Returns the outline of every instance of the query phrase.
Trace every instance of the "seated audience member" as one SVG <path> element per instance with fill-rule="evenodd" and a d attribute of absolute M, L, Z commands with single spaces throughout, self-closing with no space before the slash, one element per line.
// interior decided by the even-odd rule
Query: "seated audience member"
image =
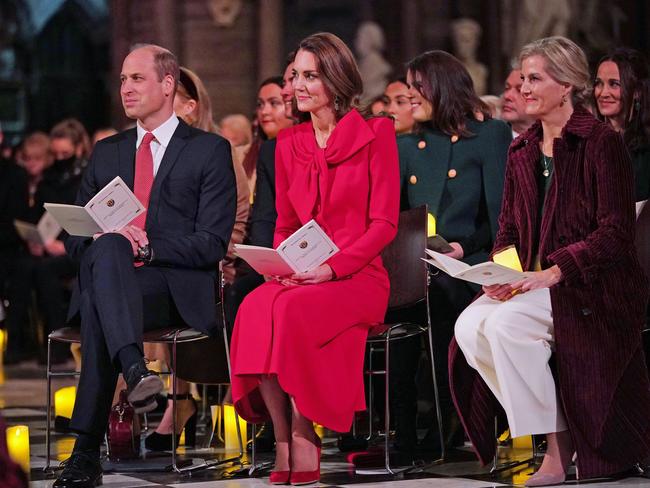
<path fill-rule="evenodd" d="M 217 133 L 217 128 L 213 121 L 211 102 L 205 86 L 197 74 L 187 68 L 180 66 L 180 77 L 174 99 L 174 113 L 190 126 L 212 133 Z M 233 164 L 237 185 L 237 209 L 233 231 L 229 243 L 228 252 L 221 264 L 226 281 L 231 283 L 234 276 L 234 245 L 244 241 L 249 211 L 249 194 L 245 174 L 241 165 Z M 197 407 L 190 393 L 189 383 L 177 378 L 177 423 L 178 431 L 175 445 L 178 446 L 181 433 L 185 427 L 185 447 L 193 446 L 195 440 Z M 162 419 L 156 430 L 146 437 L 145 442 L 147 449 L 157 451 L 167 451 L 172 449 L 173 404 L 170 398 Z M 167 346 L 160 344 L 145 344 L 145 356 L 150 359 L 155 358 L 165 360 L 169 366 L 169 352 Z"/>
<path fill-rule="evenodd" d="M 472 265 L 486 260 L 494 239 L 501 202 L 507 149 L 511 141 L 511 131 L 505 123 L 491 118 L 488 108 L 476 94 L 468 71 L 458 59 L 443 51 L 429 51 L 418 56 L 407 64 L 407 77 L 413 117 L 418 124 L 419 132 L 398 138 L 403 208 L 415 208 L 426 204 L 436 221 L 437 233 L 447 240 L 453 249 L 448 255 Z M 446 365 L 447 351 L 457 317 L 471 301 L 478 290 L 468 282 L 452 278 L 442 272 L 432 277 L 429 289 L 429 299 L 434 316 L 435 328 L 434 340 L 437 380 L 443 417 L 444 442 L 449 449 L 463 444 L 463 434 L 450 398 Z M 417 442 L 416 432 L 415 375 L 418 365 L 420 340 L 416 338 L 402 342 L 401 348 L 414 347 L 413 353 L 403 353 L 404 360 L 398 363 L 399 375 L 392 374 L 398 389 L 395 394 L 403 404 L 400 414 L 395 416 L 399 450 L 407 454 L 412 452 Z M 431 428 L 421 444 L 425 450 L 439 451 L 441 447 L 437 428 Z"/>
<path fill-rule="evenodd" d="M 30 209 L 34 204 L 34 195 L 38 181 L 47 167 L 52 163 L 49 151 L 49 139 L 45 133 L 35 133 L 27 137 L 17 154 L 19 158 L 17 164 L 12 161 L 1 161 L 0 166 L 0 285 L 0 298 L 9 300 L 9 307 L 6 312 L 5 323 L 9 338 L 4 362 L 11 363 L 26 359 L 33 353 L 36 346 L 30 333 L 28 311 L 31 300 L 31 292 L 33 281 L 33 271 L 27 246 L 17 234 L 14 224 L 14 219 L 29 220 Z"/>
<path fill-rule="evenodd" d="M 608 477 L 647 459 L 650 454 L 650 389 L 639 332 L 644 324 L 648 284 L 637 259 L 634 246 L 634 203 L 632 166 L 622 139 L 609 125 L 595 119 L 581 104 L 591 96 L 589 68 L 584 51 L 564 37 L 549 37 L 525 45 L 520 55 L 523 82 L 521 92 L 527 101 L 526 112 L 539 120 L 513 143 L 508 156 L 503 204 L 493 252 L 515 245 L 527 276 L 517 282 L 482 287 L 485 293 L 462 312 L 455 326 L 456 343 L 450 349 L 451 378 L 456 404 L 470 438 L 483 463 L 491 461 L 494 450 L 494 415 L 498 402 L 505 411 L 513 437 L 546 433 L 548 446 L 540 469 L 524 483 L 529 487 L 562 484 L 575 451 L 578 478 Z M 557 368 L 555 378 L 548 362 L 553 353 Z"/>
<path fill-rule="evenodd" d="M 479 98 L 488 106 L 489 110 L 490 116 L 495 119 L 501 119 L 501 98 L 494 95 L 484 95 Z"/>
<path fill-rule="evenodd" d="M 242 166 L 247 155 L 251 148 L 253 140 L 253 128 L 250 120 L 244 114 L 232 114 L 224 117 L 218 124 L 218 128 L 219 134 L 230 142 L 233 156 L 233 164 L 238 164 Z M 254 186 L 251 188 L 247 172 L 247 183 L 249 186 L 249 195 L 253 195 Z"/>
<path fill-rule="evenodd" d="M 363 362 L 368 324 L 383 320 L 388 300 L 388 278 L 379 255 L 397 232 L 399 186 L 398 165 L 394 129 L 389 119 L 381 117 L 364 120 L 355 107 L 362 90 L 362 82 L 352 53 L 340 39 L 328 32 L 310 36 L 301 42 L 293 64 L 293 87 L 299 111 L 311 113 L 312 120 L 280 132 L 276 150 L 276 206 L 278 214 L 274 240 L 276 246 L 310 219 L 315 218 L 341 250 L 313 271 L 274 278 L 249 293 L 239 309 L 232 340 L 232 389 L 235 408 L 248 421 L 272 420 L 276 439 L 275 469 L 271 474 L 270 483 L 308 484 L 320 479 L 320 440 L 314 430 L 313 421 L 337 431 L 349 431 L 355 411 L 365 409 L 363 385 Z"/>
<path fill-rule="evenodd" d="M 69 312 L 70 320 L 81 320 L 82 369 L 70 427 L 78 433 L 73 452 L 53 487 L 93 487 L 101 483 L 102 473 L 98 449 L 105 433 L 118 373 L 122 372 L 127 385 L 128 399 L 139 414 L 156 408 L 155 396 L 164 388 L 161 379 L 145 366 L 142 349 L 142 331 L 184 323 L 209 335 L 217 331 L 214 288 L 217 263 L 225 256 L 234 222 L 236 206 L 236 186 L 229 145 L 225 139 L 189 126 L 174 114 L 173 104 L 179 70 L 175 55 L 163 48 L 153 45 L 138 45 L 127 55 L 122 66 L 120 94 L 126 115 L 137 120 L 137 127 L 100 141 L 93 152 L 89 166 L 85 173 L 76 203 L 82 206 L 117 175 L 121 176 L 148 210 L 119 231 L 95 235 L 91 238 L 69 236 L 65 246 L 71 256 L 80 261 L 79 277 Z"/>
<path fill-rule="evenodd" d="M 614 130 L 620 133 L 631 155 L 634 172 L 635 188 L 635 201 L 641 201 L 650 198 L 650 73 L 646 57 L 638 51 L 626 48 L 617 48 L 600 60 L 597 70 L 593 93 L 598 117 L 611 125 Z"/>
<path fill-rule="evenodd" d="M 252 245 L 267 247 L 273 247 L 273 237 L 277 215 L 275 207 L 275 159 L 276 137 L 280 129 L 292 126 L 295 120 L 292 104 L 293 100 L 292 75 L 293 58 L 295 54 L 291 53 L 281 82 L 283 86 L 278 93 L 275 84 L 268 84 L 264 92 L 270 92 L 276 104 L 278 96 L 282 103 L 282 112 L 277 107 L 265 109 L 273 111 L 273 127 L 267 126 L 269 140 L 263 142 L 259 150 L 256 173 L 255 200 L 252 208 L 249 231 L 247 242 Z M 234 322 L 237 311 L 242 301 L 248 293 L 264 282 L 264 278 L 243 262 L 236 279 L 226 290 L 225 309 L 227 323 L 231 326 Z"/>
<path fill-rule="evenodd" d="M 253 141 L 243 161 L 243 166 L 247 176 L 251 193 L 251 203 L 254 203 L 257 172 L 257 165 L 261 147 L 264 141 L 275 138 L 280 130 L 293 124 L 293 120 L 286 118 L 281 92 L 283 84 L 282 76 L 267 78 L 260 85 L 258 89 L 255 118 L 253 126 Z"/>
<path fill-rule="evenodd" d="M 405 78 L 399 78 L 388 83 L 384 93 L 385 111 L 393 119 L 396 133 L 398 136 L 412 132 L 415 125 L 415 121 L 413 117 L 409 95 L 409 88 Z"/>
<path fill-rule="evenodd" d="M 501 111 L 501 119 L 509 124 L 512 129 L 513 138 L 526 131 L 535 121 L 535 117 L 526 113 L 526 103 L 520 91 L 522 84 L 520 68 L 513 68 L 506 79 L 502 96 Z"/>
<path fill-rule="evenodd" d="M 385 114 L 386 106 L 386 101 L 384 95 L 379 95 L 372 100 L 368 105 L 370 113 L 375 116 L 380 116 Z"/>
<path fill-rule="evenodd" d="M 96 130 L 93 134 L 92 139 L 92 148 L 94 148 L 97 143 L 101 140 L 111 136 L 117 134 L 118 131 L 112 127 L 105 127 Z"/>

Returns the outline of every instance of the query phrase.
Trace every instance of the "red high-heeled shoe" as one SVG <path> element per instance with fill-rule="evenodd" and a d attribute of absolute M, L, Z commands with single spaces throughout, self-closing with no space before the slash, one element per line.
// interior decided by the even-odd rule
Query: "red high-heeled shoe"
<path fill-rule="evenodd" d="M 269 479 L 270 483 L 274 485 L 284 485 L 289 484 L 291 475 L 290 469 L 285 471 L 271 471 Z"/>
<path fill-rule="evenodd" d="M 320 480 L 320 469 L 321 447 L 321 442 L 320 437 L 316 436 L 316 440 L 315 444 L 317 448 L 318 466 L 316 470 L 312 471 L 296 471 L 290 473 L 290 481 L 291 485 L 304 485 L 316 483 Z"/>

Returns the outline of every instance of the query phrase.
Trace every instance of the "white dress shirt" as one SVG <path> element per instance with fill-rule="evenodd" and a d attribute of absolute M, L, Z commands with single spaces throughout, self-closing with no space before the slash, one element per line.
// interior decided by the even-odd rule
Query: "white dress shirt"
<path fill-rule="evenodd" d="M 169 142 L 179 123 L 178 117 L 173 112 L 171 117 L 166 121 L 155 129 L 151 131 L 154 137 L 150 146 L 153 158 L 154 178 L 159 168 Z M 137 126 L 136 152 L 139 147 L 147 130 L 142 127 L 138 121 Z"/>

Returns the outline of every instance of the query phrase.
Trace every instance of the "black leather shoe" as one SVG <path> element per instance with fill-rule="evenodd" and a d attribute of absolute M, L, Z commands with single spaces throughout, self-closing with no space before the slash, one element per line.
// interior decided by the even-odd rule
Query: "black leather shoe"
<path fill-rule="evenodd" d="M 93 488 L 102 484 L 102 470 L 99 457 L 97 453 L 82 451 L 77 452 L 73 452 L 69 459 L 65 461 L 65 466 L 61 474 L 53 484 L 53 488 Z"/>
<path fill-rule="evenodd" d="M 129 402 L 134 408 L 136 413 L 145 413 L 153 410 L 157 407 L 156 395 L 162 391 L 165 386 L 159 376 L 154 371 L 148 370 L 142 361 L 134 364 L 130 367 L 124 376 L 125 381 L 127 385 L 127 397 Z"/>

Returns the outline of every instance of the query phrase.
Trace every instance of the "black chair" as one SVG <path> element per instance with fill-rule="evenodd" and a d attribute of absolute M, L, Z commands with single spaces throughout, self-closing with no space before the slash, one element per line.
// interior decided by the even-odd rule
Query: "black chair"
<path fill-rule="evenodd" d="M 202 333 L 181 324 L 177 327 L 156 330 L 143 333 L 143 342 L 167 344 L 171 349 L 171 371 L 177 373 L 172 375 L 173 432 L 177 432 L 176 423 L 176 407 L 177 377 L 192 382 L 210 384 L 224 384 L 230 382 L 230 364 L 229 343 L 226 328 L 222 326 L 222 334 L 218 339 L 209 337 Z M 47 389 L 46 464 L 44 471 L 50 471 L 51 438 L 51 382 L 53 377 L 78 376 L 80 371 L 53 371 L 51 367 L 51 342 L 81 343 L 80 329 L 73 327 L 65 327 L 51 333 L 48 337 L 47 360 Z M 175 436 L 172 437 L 171 469 L 179 474 L 231 462 L 241 463 L 244 452 L 241 433 L 238 420 L 237 427 L 239 446 L 239 453 L 237 457 L 221 460 L 206 461 L 180 466 L 177 461 Z M 219 273 L 220 302 L 217 306 L 219 319 L 225 324 L 225 319 L 221 305 L 223 298 L 223 274 Z M 196 361 L 196 357 L 209 358 L 209 361 Z M 136 466 L 134 470 L 137 471 L 137 463 L 130 463 Z"/>
<path fill-rule="evenodd" d="M 373 431 L 372 427 L 373 389 L 372 380 L 374 376 L 380 375 L 385 376 L 384 454 L 384 469 L 380 471 L 392 474 L 399 474 L 390 464 L 389 448 L 390 426 L 390 347 L 391 343 L 428 332 L 429 349 L 440 443 L 442 447 L 441 458 L 434 462 L 441 462 L 445 456 L 445 451 L 442 427 L 442 418 L 436 376 L 433 343 L 433 334 L 428 296 L 428 289 L 430 277 L 427 264 L 422 259 L 427 243 L 427 219 L 428 211 L 426 206 L 400 212 L 397 236 L 382 252 L 382 259 L 390 280 L 390 293 L 388 311 L 391 312 L 412 307 L 423 302 L 427 308 L 423 323 L 385 323 L 375 326 L 370 329 L 367 341 L 369 349 L 369 366 L 366 372 L 369 376 L 369 438 Z M 384 369 L 372 370 L 372 356 L 377 353 L 384 353 Z M 360 474 L 377 474 L 377 470 L 364 470 L 356 470 Z"/>

